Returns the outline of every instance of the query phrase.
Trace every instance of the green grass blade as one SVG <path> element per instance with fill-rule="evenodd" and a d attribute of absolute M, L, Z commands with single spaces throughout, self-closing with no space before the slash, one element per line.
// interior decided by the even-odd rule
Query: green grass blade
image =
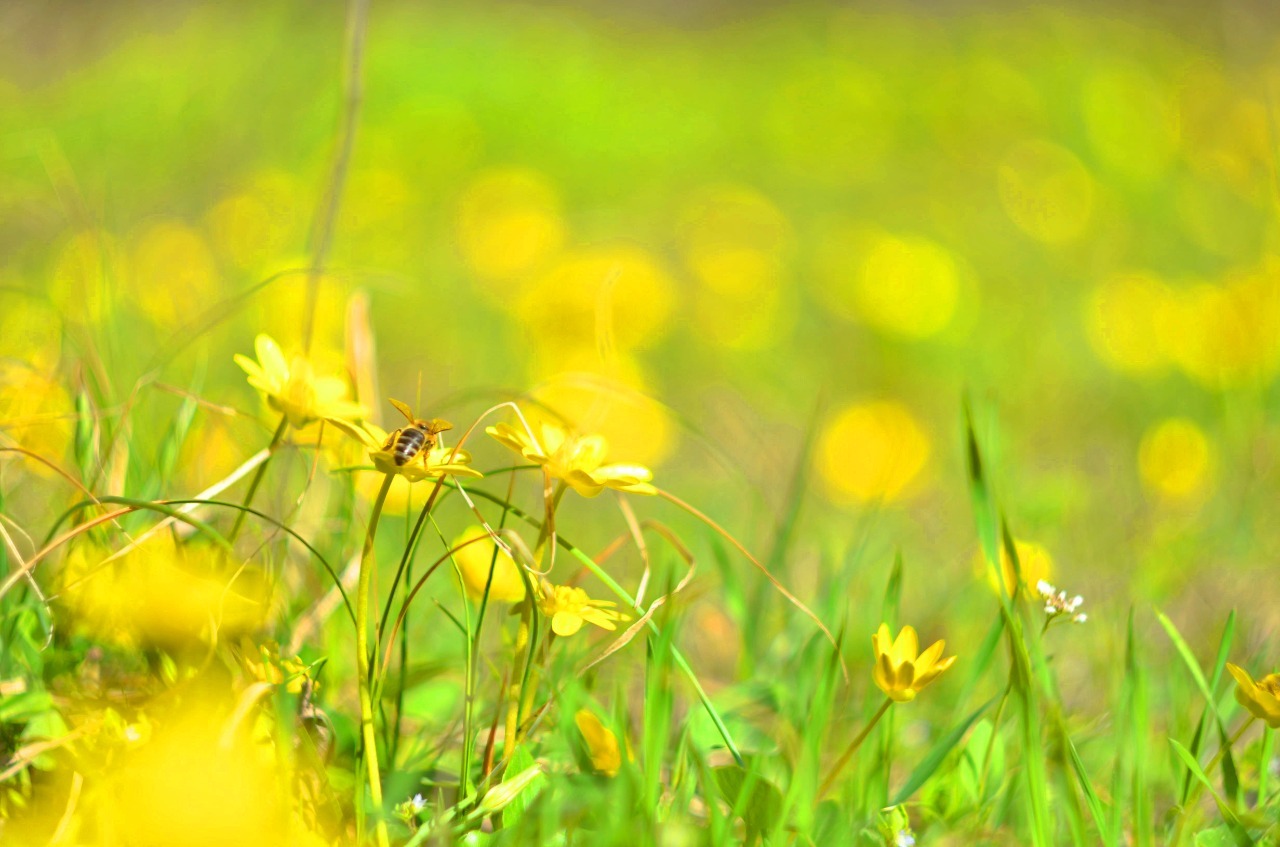
<path fill-rule="evenodd" d="M 1203 784 L 1214 799 L 1220 813 L 1238 847 L 1253 847 L 1254 841 L 1235 814 L 1201 768 L 1196 758 L 1183 746 L 1170 737 L 1170 743 L 1175 753 L 1199 782 Z"/>
<path fill-rule="evenodd" d="M 989 709 L 999 698 L 992 698 L 973 712 L 964 720 L 957 724 L 944 736 L 937 741 L 922 761 L 913 771 L 890 805 L 899 805 L 909 800 L 912 795 L 924 785 L 950 753 L 957 747 L 964 736 L 985 711 Z"/>

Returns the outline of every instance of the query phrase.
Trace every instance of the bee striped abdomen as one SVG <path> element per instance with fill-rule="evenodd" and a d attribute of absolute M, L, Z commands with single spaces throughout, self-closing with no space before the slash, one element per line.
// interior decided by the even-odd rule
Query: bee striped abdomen
<path fill-rule="evenodd" d="M 413 459 L 421 450 L 427 439 L 426 433 L 416 427 L 407 427 L 400 431 L 393 448 L 394 461 L 396 465 L 403 466 Z"/>

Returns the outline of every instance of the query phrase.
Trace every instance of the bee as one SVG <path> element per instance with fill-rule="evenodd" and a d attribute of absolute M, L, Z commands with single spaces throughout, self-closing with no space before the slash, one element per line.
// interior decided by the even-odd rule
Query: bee
<path fill-rule="evenodd" d="M 439 433 L 452 429 L 453 425 L 447 421 L 436 418 L 427 420 L 416 418 L 408 405 L 395 399 L 390 399 L 391 404 L 410 421 L 410 425 L 396 430 L 389 435 L 382 449 L 393 452 L 394 462 L 399 467 L 407 464 L 420 454 L 424 456 L 437 446 Z"/>

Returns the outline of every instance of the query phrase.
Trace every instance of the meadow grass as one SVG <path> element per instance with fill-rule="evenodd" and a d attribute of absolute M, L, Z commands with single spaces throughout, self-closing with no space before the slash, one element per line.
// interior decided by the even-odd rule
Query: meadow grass
<path fill-rule="evenodd" d="M 417 302 L 410 266 L 432 252 L 360 194 L 347 198 L 366 104 L 378 126 L 370 150 L 406 161 L 384 94 L 429 69 L 449 95 L 491 101 L 483 120 L 523 137 L 507 106 L 558 131 L 611 89 L 573 63 L 592 56 L 615 88 L 639 73 L 656 89 L 701 61 L 679 40 L 607 55 L 566 21 L 510 19 L 567 47 L 551 56 L 508 40 L 506 26 L 442 13 L 430 58 L 409 49 L 418 13 L 393 9 L 380 52 L 367 53 L 370 4 L 350 3 L 336 117 L 310 212 L 306 258 L 284 263 L 272 226 L 296 213 L 297 185 L 273 171 L 215 204 L 205 221 L 235 273 L 199 275 L 202 236 L 169 220 L 132 238 L 128 265 L 110 233 L 80 222 L 50 261 L 49 284 L 6 287 L 0 462 L 0 843 L 20 845 L 558 845 L 1280 845 L 1273 730 L 1280 725 L 1280 679 L 1249 633 L 1268 625 L 1268 581 L 1239 613 L 1209 595 L 1193 615 L 1175 590 L 1075 598 L 1022 528 L 1054 523 L 1069 499 L 1009 445 L 1018 426 L 1052 416 L 1025 381 L 1040 353 L 1007 369 L 991 390 L 962 398 L 943 358 L 981 364 L 976 340 L 1025 329 L 978 311 L 977 285 L 954 244 L 836 223 L 839 258 L 817 248 L 813 301 L 875 339 L 854 344 L 890 386 L 899 360 L 938 374 L 947 437 L 933 437 L 902 402 L 886 398 L 799 407 L 786 384 L 797 373 L 844 367 L 851 354 L 836 343 L 776 355 L 778 316 L 793 311 L 795 340 L 821 319 L 791 302 L 776 274 L 803 233 L 757 192 L 722 184 L 696 197 L 679 248 L 698 283 L 696 335 L 713 346 L 664 351 L 671 370 L 739 355 L 745 386 L 785 408 L 785 431 L 727 412 L 695 418 L 652 398 L 636 362 L 675 301 L 661 268 L 643 249 L 568 253 L 556 196 L 535 172 L 483 173 L 461 193 L 457 241 L 475 288 L 441 285 Z M 1136 474 L 1168 526 L 1195 520 L 1222 462 L 1264 463 L 1276 352 L 1270 277 L 1231 272 L 1212 285 L 1174 286 L 1131 274 L 1100 281 L 1082 310 L 1045 309 L 1113 372 L 1147 377 L 1125 402 L 1141 409 L 1220 407 L 1226 433 L 1216 442 L 1191 420 L 1161 411 L 1139 439 Z M 889 162 L 907 185 L 918 137 L 878 137 L 874 122 L 939 120 L 965 156 L 988 147 L 975 115 L 930 112 L 928 89 L 890 48 L 896 23 L 838 17 L 831 27 L 926 102 L 890 98 L 837 47 L 819 62 L 804 21 L 765 20 L 762 62 L 787 74 L 765 120 L 788 186 L 811 164 L 836 197 L 864 182 L 856 161 Z M 1008 229 L 972 248 L 1024 239 L 988 268 L 1037 272 L 1103 260 L 1069 252 L 1094 226 L 1095 176 L 1067 147 L 1020 136 L 993 168 Z M 1103 51 L 1083 109 L 1100 174 L 1113 167 L 1136 219 L 1158 218 L 1162 130 L 1111 110 L 1113 91 L 1145 104 L 1158 82 Z M 1222 533 L 1147 537 L 1139 553 L 1187 578 L 1207 567 L 1172 548 L 1221 543 L 1231 555 L 1267 556 L 1265 485 L 1204 507 Z M 1168 203 L 1207 254 L 1248 252 L 1196 210 L 1254 220 L 1200 183 L 1252 183 L 1211 132 L 1186 154 L 1190 186 Z M 715 133 L 650 106 L 652 150 L 629 137 L 603 151 L 633 164 L 713 169 Z M 556 392 L 491 388 L 518 373 L 517 331 L 479 332 L 499 307 L 543 338 L 535 353 L 576 374 Z M 426 132 L 440 161 L 404 167 L 431 186 L 467 147 L 472 119 L 427 96 L 399 119 L 458 131 L 458 150 Z M 1024 85 L 998 61 L 954 59 L 1009 100 L 990 106 L 1015 125 Z M 1108 37 L 1149 48 L 1152 69 L 1195 52 L 1116 28 Z M 48 137 L 34 146 L 51 182 L 70 197 L 79 192 Z M 241 25 L 212 13 L 175 38 L 217 41 Z M 532 106 L 535 65 L 563 83 L 546 115 Z M 672 87 L 684 115 L 737 93 Z M 1046 345 L 1055 380 L 1071 385 L 1079 351 Z M 404 183 L 364 161 L 360 175 L 392 202 Z M 575 165 L 607 126 L 564 129 L 582 147 L 556 154 Z M 1090 30 L 1064 14 L 1053 33 L 1084 54 Z M 671 379 L 689 397 L 707 389 L 713 369 Z M 1052 92 L 1060 68 L 1037 60 L 1027 78 Z M 297 29 L 300 75 L 321 27 Z M 435 384 L 444 362 L 485 381 Z M 914 280 L 886 296 L 851 278 Z M 1253 100 L 1241 99 L 1230 127 L 1255 127 Z M 732 58 L 755 30 L 708 43 Z M 952 567 L 972 550 L 981 576 L 958 580 Z M 963 554 L 921 556 L 933 535 Z M 401 421 L 380 384 L 411 400 Z M 114 57 L 99 72 L 130 78 L 132 65 Z M 941 503 L 950 522 L 941 533 L 924 516 Z M 907 511 L 930 469 L 928 506 Z M 355 232 L 356 257 L 341 252 L 344 225 Z M 985 227 L 982 215 L 957 214 L 952 225 Z M 372 273 L 370 254 L 402 267 Z M 762 82 L 739 68 L 743 91 Z"/>

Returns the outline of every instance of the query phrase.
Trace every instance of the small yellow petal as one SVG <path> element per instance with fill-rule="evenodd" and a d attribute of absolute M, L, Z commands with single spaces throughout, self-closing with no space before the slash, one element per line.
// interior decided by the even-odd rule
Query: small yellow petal
<path fill-rule="evenodd" d="M 289 370 L 288 364 L 278 344 L 269 336 L 265 334 L 259 334 L 255 340 L 255 349 L 258 359 L 266 373 L 274 377 L 278 376 L 282 381 L 288 380 Z"/>
<path fill-rule="evenodd" d="M 907 626 L 902 629 L 893 645 L 892 652 L 892 657 L 895 664 L 901 664 L 908 661 L 912 661 L 918 656 L 918 636 L 913 627 Z"/>
<path fill-rule="evenodd" d="M 584 622 L 582 617 L 568 612 L 560 611 L 554 614 L 552 621 L 552 628 L 554 633 L 562 637 L 568 637 L 577 633 L 582 627 Z"/>

